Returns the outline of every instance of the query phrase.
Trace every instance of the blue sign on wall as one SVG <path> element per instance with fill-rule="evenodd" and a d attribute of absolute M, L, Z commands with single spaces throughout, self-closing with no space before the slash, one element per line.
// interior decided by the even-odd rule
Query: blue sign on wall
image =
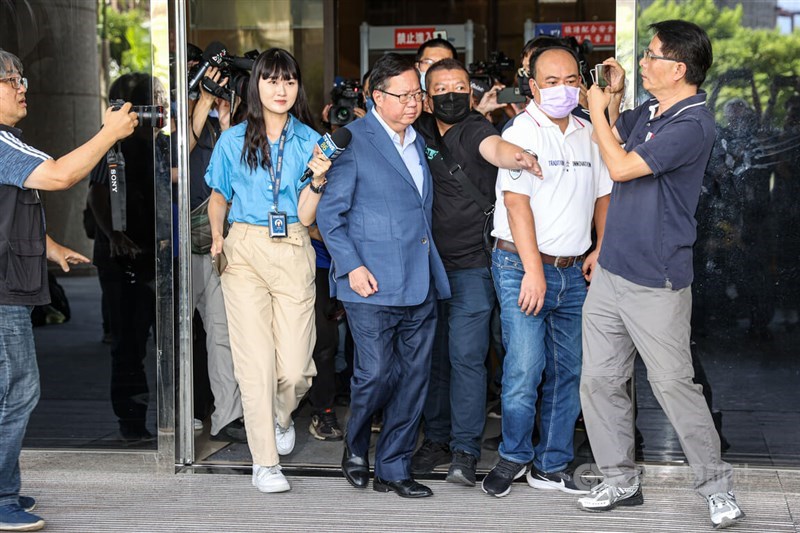
<path fill-rule="evenodd" d="M 555 37 L 562 37 L 562 23 L 545 23 L 543 24 L 535 24 L 535 36 L 539 36 L 543 35 Z"/>

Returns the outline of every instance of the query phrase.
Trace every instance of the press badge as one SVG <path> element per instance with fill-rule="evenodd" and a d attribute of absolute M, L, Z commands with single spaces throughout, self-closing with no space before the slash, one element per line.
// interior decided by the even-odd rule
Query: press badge
<path fill-rule="evenodd" d="M 270 212 L 268 216 L 269 228 L 269 238 L 282 238 L 287 236 L 287 216 L 285 212 Z"/>

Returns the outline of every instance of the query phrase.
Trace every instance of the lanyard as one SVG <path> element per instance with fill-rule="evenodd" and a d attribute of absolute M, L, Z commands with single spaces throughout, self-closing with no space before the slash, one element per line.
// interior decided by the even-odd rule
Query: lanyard
<path fill-rule="evenodd" d="M 277 212 L 278 208 L 279 197 L 282 169 L 283 153 L 291 116 L 288 116 L 280 137 L 276 164 L 274 170 L 271 158 L 268 166 L 273 192 L 273 201 L 272 208 L 273 212 Z"/>

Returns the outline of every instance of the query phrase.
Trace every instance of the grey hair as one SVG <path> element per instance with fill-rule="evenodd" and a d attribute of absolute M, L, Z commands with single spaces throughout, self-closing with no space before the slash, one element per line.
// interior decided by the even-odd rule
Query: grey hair
<path fill-rule="evenodd" d="M 9 74 L 16 74 L 23 75 L 23 68 L 21 60 L 15 55 L 1 48 L 0 49 L 0 77 L 5 77 Z"/>

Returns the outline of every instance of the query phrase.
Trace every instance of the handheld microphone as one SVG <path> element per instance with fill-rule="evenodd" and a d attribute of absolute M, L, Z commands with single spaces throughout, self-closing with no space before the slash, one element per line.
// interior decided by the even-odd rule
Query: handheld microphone
<path fill-rule="evenodd" d="M 196 89 L 210 66 L 219 67 L 223 65 L 224 59 L 227 54 L 225 45 L 215 40 L 206 48 L 202 55 L 203 62 L 195 74 L 193 78 L 189 80 L 188 87 L 189 94 Z"/>
<path fill-rule="evenodd" d="M 328 160 L 333 161 L 345 150 L 351 141 L 352 133 L 346 128 L 339 128 L 332 134 L 326 134 L 317 141 L 317 145 Z M 303 182 L 313 176 L 313 171 L 308 167 L 299 180 Z"/>

